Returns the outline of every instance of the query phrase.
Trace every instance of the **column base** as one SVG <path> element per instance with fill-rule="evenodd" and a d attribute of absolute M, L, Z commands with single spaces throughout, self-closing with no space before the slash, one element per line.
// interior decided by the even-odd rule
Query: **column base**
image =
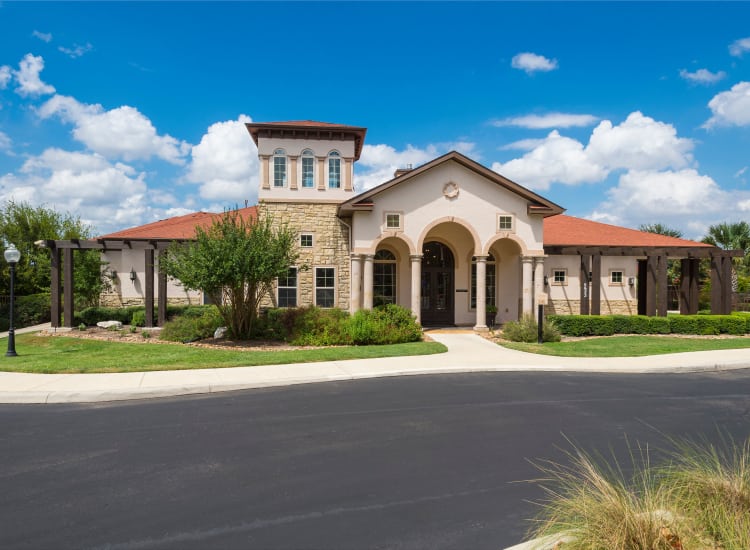
<path fill-rule="evenodd" d="M 484 333 L 485 332 L 489 332 L 490 328 L 486 325 L 475 325 L 472 329 L 476 332 L 480 332 Z"/>

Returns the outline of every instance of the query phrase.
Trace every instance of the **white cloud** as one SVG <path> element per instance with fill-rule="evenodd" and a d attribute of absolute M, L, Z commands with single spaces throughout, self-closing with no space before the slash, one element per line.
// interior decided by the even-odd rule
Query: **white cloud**
<path fill-rule="evenodd" d="M 37 38 L 47 43 L 51 42 L 52 38 L 52 34 L 50 33 L 44 33 L 37 30 L 32 31 L 32 36 Z"/>
<path fill-rule="evenodd" d="M 491 169 L 526 187 L 538 190 L 547 190 L 552 182 L 558 182 L 572 185 L 586 183 L 591 183 L 603 180 L 607 175 L 607 170 L 602 166 L 592 162 L 581 143 L 574 139 L 561 136 L 555 129 L 542 142 L 520 158 L 511 160 L 505 163 L 493 163 Z"/>
<path fill-rule="evenodd" d="M 87 53 L 93 49 L 93 47 L 89 42 L 85 45 L 75 44 L 72 48 L 68 48 L 61 46 L 57 49 L 70 57 L 75 59 Z"/>
<path fill-rule="evenodd" d="M 94 153 L 71 152 L 53 148 L 44 151 L 41 155 L 29 158 L 17 173 L 0 177 L 0 200 L 12 199 L 37 204 L 42 203 L 59 211 L 80 214 L 84 222 L 92 225 L 100 232 L 104 233 L 126 226 L 138 225 L 153 217 L 154 211 L 147 199 L 147 187 L 144 174 L 125 164 L 108 162 L 103 156 Z"/>
<path fill-rule="evenodd" d="M 692 155 L 693 143 L 691 139 L 677 137 L 676 129 L 670 124 L 659 122 L 636 111 L 630 114 L 622 124 L 615 126 L 608 120 L 604 120 L 594 129 L 586 149 L 587 154 L 593 162 L 606 167 L 611 170 L 620 168 L 642 170 L 655 170 L 669 168 L 682 168 L 692 163 Z"/>
<path fill-rule="evenodd" d="M 741 56 L 745 52 L 750 51 L 750 36 L 745 38 L 737 40 L 730 45 L 729 48 L 730 55 L 737 57 Z"/>
<path fill-rule="evenodd" d="M 11 78 L 11 70 L 9 66 L 5 65 L 0 66 L 0 89 L 4 89 L 8 87 L 7 86 Z"/>
<path fill-rule="evenodd" d="M 546 138 L 539 139 L 535 138 L 529 138 L 516 141 L 499 147 L 498 150 L 531 150 L 539 146 L 544 144 Z"/>
<path fill-rule="evenodd" d="M 43 82 L 40 78 L 40 73 L 44 67 L 44 59 L 40 56 L 34 56 L 29 52 L 19 63 L 19 71 L 12 71 L 18 85 L 16 89 L 16 93 L 24 97 L 31 96 L 37 96 L 51 94 L 55 92 L 55 88 L 52 86 Z"/>
<path fill-rule="evenodd" d="M 729 91 L 722 92 L 716 95 L 709 101 L 708 106 L 714 115 L 702 126 L 708 129 L 717 126 L 743 126 L 750 125 L 750 82 L 739 82 L 733 86 Z"/>
<path fill-rule="evenodd" d="M 558 63 L 556 59 L 551 60 L 543 56 L 528 52 L 524 52 L 516 55 L 512 58 L 512 67 L 517 69 L 524 70 L 528 75 L 538 71 L 548 72 L 558 68 Z"/>
<path fill-rule="evenodd" d="M 542 140 L 531 139 L 518 141 L 505 146 L 501 149 L 519 149 L 527 151 L 522 157 L 503 163 L 493 163 L 492 169 L 524 186 L 540 190 L 546 189 L 554 182 L 572 185 L 603 181 L 611 171 L 619 169 L 634 170 L 657 170 L 669 168 L 679 169 L 689 166 L 693 161 L 692 155 L 693 141 L 678 137 L 675 129 L 672 125 L 656 121 L 638 112 L 632 112 L 622 124 L 614 126 L 610 120 L 603 120 L 592 132 L 588 145 L 584 146 L 580 141 L 563 136 L 555 130 Z"/>
<path fill-rule="evenodd" d="M 571 127 L 583 127 L 592 125 L 598 121 L 598 118 L 589 114 L 578 114 L 553 112 L 543 115 L 538 115 L 534 114 L 509 118 L 493 121 L 492 124 L 499 127 L 506 126 L 515 126 L 532 129 L 566 128 Z"/>
<path fill-rule="evenodd" d="M 7 150 L 11 149 L 11 139 L 4 132 L 0 131 L 0 151 Z"/>
<path fill-rule="evenodd" d="M 736 178 L 738 178 L 744 175 L 746 172 L 748 168 L 747 165 L 736 172 L 734 176 Z"/>
<path fill-rule="evenodd" d="M 148 159 L 155 156 L 173 164 L 182 164 L 191 145 L 167 135 L 159 135 L 150 120 L 134 107 L 124 106 L 107 111 L 100 105 L 83 104 L 68 96 L 55 95 L 41 106 L 36 113 L 43 119 L 56 115 L 64 121 L 74 123 L 73 137 L 95 152 L 110 157 L 118 157 L 128 161 L 139 159 Z"/>
<path fill-rule="evenodd" d="M 455 143 L 445 143 L 441 144 L 432 144 L 423 149 L 408 145 L 403 151 L 397 151 L 394 147 L 385 144 L 371 145 L 364 145 L 360 159 L 356 165 L 357 171 L 355 175 L 354 186 L 357 192 L 365 191 L 392 179 L 396 170 L 410 166 L 415 168 L 450 150 L 458 150 Z M 472 149 L 474 144 L 462 142 L 462 152 L 466 153 Z"/>
<path fill-rule="evenodd" d="M 693 230 L 708 225 L 718 218 L 723 218 L 734 209 L 733 205 L 739 202 L 737 196 L 733 196 L 720 188 L 711 177 L 699 174 L 694 168 L 675 171 L 629 171 L 621 176 L 617 185 L 607 191 L 608 199 L 597 207 L 590 218 L 609 223 L 625 223 L 633 228 L 641 224 L 657 222 L 676 227 L 684 227 L 688 217 L 694 225 Z"/>
<path fill-rule="evenodd" d="M 257 148 L 248 134 L 245 124 L 253 121 L 249 116 L 242 114 L 235 120 L 218 122 L 210 126 L 198 145 L 192 147 L 192 158 L 185 179 L 190 182 L 200 184 L 200 197 L 211 200 L 222 200 L 226 206 L 243 205 L 246 199 L 251 205 L 257 201 L 258 170 Z"/>
<path fill-rule="evenodd" d="M 680 70 L 680 76 L 684 79 L 692 83 L 699 84 L 708 85 L 716 83 L 723 79 L 727 76 L 724 71 L 720 71 L 713 73 L 706 69 L 702 68 L 692 73 L 684 69 Z"/>

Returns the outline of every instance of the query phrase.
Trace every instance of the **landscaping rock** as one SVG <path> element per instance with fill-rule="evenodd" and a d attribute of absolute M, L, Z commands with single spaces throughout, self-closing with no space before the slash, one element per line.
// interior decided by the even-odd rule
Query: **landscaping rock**
<path fill-rule="evenodd" d="M 213 337 L 215 339 L 221 339 L 225 337 L 227 333 L 227 327 L 218 327 L 215 331 Z"/>
<path fill-rule="evenodd" d="M 120 321 L 102 321 L 97 323 L 97 327 L 108 329 L 121 329 L 123 325 Z"/>

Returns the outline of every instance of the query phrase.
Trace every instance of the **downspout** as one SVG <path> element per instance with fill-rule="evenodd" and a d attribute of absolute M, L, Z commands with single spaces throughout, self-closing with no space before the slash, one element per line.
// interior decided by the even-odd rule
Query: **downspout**
<path fill-rule="evenodd" d="M 353 250 L 353 241 L 352 243 L 353 233 L 352 226 L 348 224 L 341 218 L 337 216 L 337 217 L 341 224 L 343 224 L 348 229 L 349 243 L 349 252 L 351 253 Z"/>

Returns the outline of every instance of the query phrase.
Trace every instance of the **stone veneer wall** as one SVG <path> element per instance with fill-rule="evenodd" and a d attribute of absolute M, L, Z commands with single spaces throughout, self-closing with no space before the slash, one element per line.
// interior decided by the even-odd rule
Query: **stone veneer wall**
<path fill-rule="evenodd" d="M 275 224 L 286 223 L 298 234 L 296 242 L 299 246 L 299 233 L 313 233 L 313 248 L 296 248 L 299 255 L 296 265 L 307 269 L 298 269 L 297 306 L 306 306 L 314 304 L 314 280 L 316 267 L 334 267 L 336 284 L 335 294 L 336 300 L 335 306 L 348 311 L 350 300 L 350 273 L 349 230 L 337 217 L 338 204 L 314 203 L 288 203 L 270 202 L 261 204 L 259 211 L 262 216 L 264 211 L 273 217 Z M 260 307 L 275 307 L 276 292 L 274 287 L 274 295 L 263 300 Z"/>
<path fill-rule="evenodd" d="M 636 315 L 638 310 L 638 305 L 637 300 L 601 300 L 601 314 L 606 315 Z M 550 300 L 549 304 L 545 308 L 545 314 L 550 315 L 576 315 L 580 313 L 580 300 Z"/>
<path fill-rule="evenodd" d="M 116 293 L 101 293 L 99 303 L 103 307 L 120 307 L 141 306 L 145 305 L 145 299 L 139 296 L 129 297 L 123 297 Z M 201 297 L 195 296 L 190 296 L 172 297 L 168 296 L 167 301 L 168 305 L 199 305 L 203 303 Z M 157 300 L 155 296 L 154 304 L 157 305 Z"/>

